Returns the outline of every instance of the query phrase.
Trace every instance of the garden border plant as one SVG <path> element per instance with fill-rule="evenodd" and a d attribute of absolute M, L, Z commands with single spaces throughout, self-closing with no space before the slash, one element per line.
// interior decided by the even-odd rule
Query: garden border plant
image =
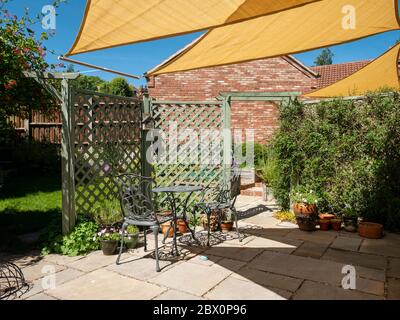
<path fill-rule="evenodd" d="M 283 209 L 291 209 L 291 192 L 294 187 L 299 185 L 315 191 L 320 200 L 318 204 L 320 212 L 327 212 L 342 215 L 350 209 L 365 220 L 383 223 L 389 230 L 400 231 L 400 187 L 398 183 L 400 179 L 400 100 L 399 92 L 378 92 L 367 95 L 365 99 L 355 100 L 338 99 L 310 105 L 306 105 L 298 101 L 280 107 L 280 128 L 274 136 L 271 145 L 277 158 L 277 176 L 273 183 L 274 194 Z"/>

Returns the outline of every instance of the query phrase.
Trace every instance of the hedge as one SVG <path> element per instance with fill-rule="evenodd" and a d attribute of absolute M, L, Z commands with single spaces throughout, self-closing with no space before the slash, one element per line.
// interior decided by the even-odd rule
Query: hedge
<path fill-rule="evenodd" d="M 397 92 L 369 94 L 364 100 L 346 100 L 342 99 L 310 105 L 305 105 L 297 101 L 289 105 L 281 105 L 280 110 L 280 128 L 270 144 L 278 162 L 278 175 L 272 186 L 279 204 L 285 209 L 290 209 L 290 193 L 293 187 L 299 185 L 316 192 L 321 199 L 319 206 L 320 212 L 331 212 L 342 215 L 346 210 L 354 211 L 361 217 L 368 220 L 383 223 L 389 230 L 400 231 L 400 94 Z"/>

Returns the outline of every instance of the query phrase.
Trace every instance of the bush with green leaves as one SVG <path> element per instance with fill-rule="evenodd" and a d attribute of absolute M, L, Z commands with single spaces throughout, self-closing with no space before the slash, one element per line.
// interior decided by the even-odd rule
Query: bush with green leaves
<path fill-rule="evenodd" d="M 96 237 L 99 227 L 95 222 L 85 220 L 78 222 L 72 232 L 68 235 L 63 236 L 61 233 L 59 221 L 57 220 L 44 231 L 43 235 L 47 238 L 42 249 L 42 254 L 45 255 L 53 253 L 71 256 L 75 256 L 84 255 L 100 249 L 100 243 L 98 237 Z"/>
<path fill-rule="evenodd" d="M 277 177 L 273 184 L 274 193 L 280 205 L 286 210 L 290 207 L 290 196 L 292 188 L 299 185 L 315 191 L 320 199 L 319 206 L 320 210 L 340 214 L 351 211 L 364 218 L 385 224 L 386 228 L 400 231 L 400 97 L 398 92 L 381 92 L 368 95 L 364 100 L 347 100 L 339 99 L 311 105 L 304 105 L 298 102 L 280 106 L 280 128 L 273 138 L 271 145 L 277 158 Z"/>
<path fill-rule="evenodd" d="M 238 164 L 242 166 L 240 167 L 244 167 L 247 165 L 246 161 L 246 157 L 249 161 L 250 157 L 252 160 L 254 154 L 254 167 L 257 168 L 264 164 L 266 159 L 268 155 L 268 150 L 267 146 L 259 143 L 245 143 L 240 146 L 239 151 L 239 155 L 244 161 L 244 163 L 240 163 Z M 242 154 L 240 156 L 240 150 Z"/>

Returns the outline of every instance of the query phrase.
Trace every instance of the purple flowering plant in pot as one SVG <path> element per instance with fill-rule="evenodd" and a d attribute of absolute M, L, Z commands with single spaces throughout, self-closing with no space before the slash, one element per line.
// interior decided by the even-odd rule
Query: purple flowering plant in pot
<path fill-rule="evenodd" d="M 113 227 L 111 228 L 105 228 L 98 232 L 98 237 L 100 240 L 102 250 L 104 255 L 108 256 L 113 255 L 116 253 L 121 237 L 120 233 L 118 229 Z"/>

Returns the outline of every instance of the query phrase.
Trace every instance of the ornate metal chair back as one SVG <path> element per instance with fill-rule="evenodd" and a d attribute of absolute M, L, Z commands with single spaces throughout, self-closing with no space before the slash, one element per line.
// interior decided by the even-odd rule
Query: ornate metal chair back
<path fill-rule="evenodd" d="M 154 210 L 154 205 L 152 189 L 153 184 L 153 180 L 152 178 L 131 174 L 125 174 L 117 177 L 117 182 L 120 194 L 121 208 L 124 216 L 129 219 L 139 221 L 156 221 L 157 219 Z"/>

